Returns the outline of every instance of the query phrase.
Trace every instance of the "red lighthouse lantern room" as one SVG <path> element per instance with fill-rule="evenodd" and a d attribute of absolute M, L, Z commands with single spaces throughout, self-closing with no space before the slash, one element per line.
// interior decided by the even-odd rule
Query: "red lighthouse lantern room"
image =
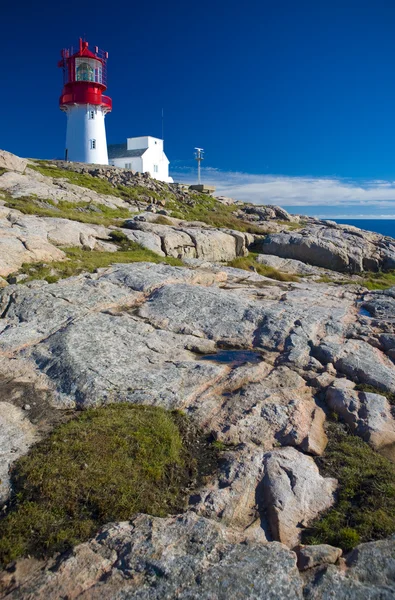
<path fill-rule="evenodd" d="M 57 65 L 63 69 L 63 89 L 59 101 L 60 109 L 67 113 L 68 120 L 66 142 L 66 155 L 69 160 L 90 163 L 108 164 L 108 160 L 104 122 L 104 116 L 112 110 L 112 99 L 102 93 L 107 89 L 106 81 L 108 53 L 100 50 L 96 46 L 93 53 L 89 48 L 88 42 L 79 39 L 79 51 L 73 53 L 73 49 L 64 49 L 61 53 L 62 58 Z"/>

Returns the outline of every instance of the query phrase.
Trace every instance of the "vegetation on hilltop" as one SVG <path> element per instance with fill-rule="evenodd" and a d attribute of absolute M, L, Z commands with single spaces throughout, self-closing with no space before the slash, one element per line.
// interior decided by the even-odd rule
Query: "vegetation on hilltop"
<path fill-rule="evenodd" d="M 310 544 L 328 544 L 340 547 L 347 552 L 358 544 L 387 537 L 395 532 L 395 465 L 387 459 L 371 449 L 369 445 L 358 437 L 348 433 L 344 427 L 338 423 L 329 423 L 327 430 L 329 442 L 323 456 L 316 459 L 322 475 L 337 478 L 339 483 L 337 503 L 330 510 L 313 522 L 310 528 L 305 531 L 303 543 Z"/>
<path fill-rule="evenodd" d="M 0 517 L 0 562 L 4 565 L 18 557 L 27 555 L 42 556 L 58 551 L 63 551 L 93 536 L 104 523 L 127 520 L 139 512 L 160 516 L 182 511 L 188 491 L 192 487 L 201 484 L 205 476 L 215 470 L 217 463 L 217 451 L 186 417 L 179 412 L 172 412 L 156 407 L 117 404 L 85 411 L 76 418 L 56 428 L 47 438 L 36 445 L 30 452 L 15 463 L 12 473 L 15 494 L 7 512 Z"/>
<path fill-rule="evenodd" d="M 77 202 L 59 201 L 57 204 L 51 200 L 41 201 L 32 197 L 24 197 L 14 198 L 8 197 L 6 201 L 6 206 L 10 208 L 18 210 L 24 214 L 68 219 L 84 223 L 106 226 L 114 225 L 118 225 L 124 220 L 131 217 L 131 214 L 127 208 L 111 208 L 103 204 L 98 204 L 90 202 Z"/>
<path fill-rule="evenodd" d="M 113 264 L 118 263 L 149 262 L 158 263 L 163 262 L 175 266 L 183 265 L 182 261 L 178 259 L 170 257 L 161 257 L 152 251 L 146 249 L 134 242 L 128 240 L 128 244 L 119 244 L 120 250 L 115 252 L 103 251 L 92 251 L 77 247 L 64 248 L 62 249 L 67 256 L 67 260 L 48 263 L 24 263 L 17 274 L 26 274 L 28 277 L 22 281 L 25 282 L 39 279 L 44 280 L 50 283 L 85 272 L 93 272 L 100 268 L 107 267 Z M 11 274 L 8 278 L 8 281 L 15 275 Z"/>
<path fill-rule="evenodd" d="M 61 168 L 46 162 L 35 161 L 39 163 L 29 167 L 37 171 L 43 175 L 54 178 L 62 178 L 67 179 L 70 183 L 93 190 L 99 194 L 115 196 L 121 198 L 126 201 L 146 200 L 148 196 L 155 199 L 161 199 L 161 195 L 154 191 L 149 190 L 145 187 L 140 185 L 132 186 L 126 186 L 122 185 L 114 186 L 108 181 L 102 178 L 93 176 L 87 173 L 79 173 L 75 171 Z M 165 199 L 168 194 L 164 194 Z"/>

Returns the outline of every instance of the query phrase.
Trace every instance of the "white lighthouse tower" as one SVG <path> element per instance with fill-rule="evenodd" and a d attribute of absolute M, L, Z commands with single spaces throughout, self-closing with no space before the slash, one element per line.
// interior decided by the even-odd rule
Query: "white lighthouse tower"
<path fill-rule="evenodd" d="M 62 94 L 59 101 L 60 109 L 67 114 L 67 128 L 65 158 L 71 161 L 98 164 L 108 164 L 108 158 L 105 125 L 105 115 L 112 110 L 112 99 L 102 94 L 106 89 L 106 65 L 108 53 L 101 51 L 96 47 L 94 53 L 89 50 L 87 42 L 80 39 L 79 51 L 75 53 L 71 50 L 62 50 L 62 59 L 57 65 L 63 69 L 64 83 Z"/>

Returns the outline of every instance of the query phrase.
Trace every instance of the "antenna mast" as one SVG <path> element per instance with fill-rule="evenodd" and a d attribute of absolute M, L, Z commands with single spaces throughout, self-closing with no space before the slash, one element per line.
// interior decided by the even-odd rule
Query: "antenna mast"
<path fill-rule="evenodd" d="M 201 148 L 197 148 L 196 146 L 195 151 L 195 160 L 197 161 L 198 165 L 198 183 L 200 186 L 201 182 L 201 161 L 204 160 L 204 150 Z"/>

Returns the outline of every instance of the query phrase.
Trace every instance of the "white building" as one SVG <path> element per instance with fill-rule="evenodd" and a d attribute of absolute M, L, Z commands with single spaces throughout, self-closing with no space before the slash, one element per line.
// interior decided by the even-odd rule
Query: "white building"
<path fill-rule="evenodd" d="M 128 138 L 125 144 L 118 144 L 108 145 L 108 156 L 110 165 L 132 170 L 143 173 L 148 172 L 155 179 L 165 182 L 172 183 L 173 179 L 169 175 L 169 161 L 164 153 L 163 144 L 163 140 L 149 136 L 140 136 L 142 137 Z"/>

